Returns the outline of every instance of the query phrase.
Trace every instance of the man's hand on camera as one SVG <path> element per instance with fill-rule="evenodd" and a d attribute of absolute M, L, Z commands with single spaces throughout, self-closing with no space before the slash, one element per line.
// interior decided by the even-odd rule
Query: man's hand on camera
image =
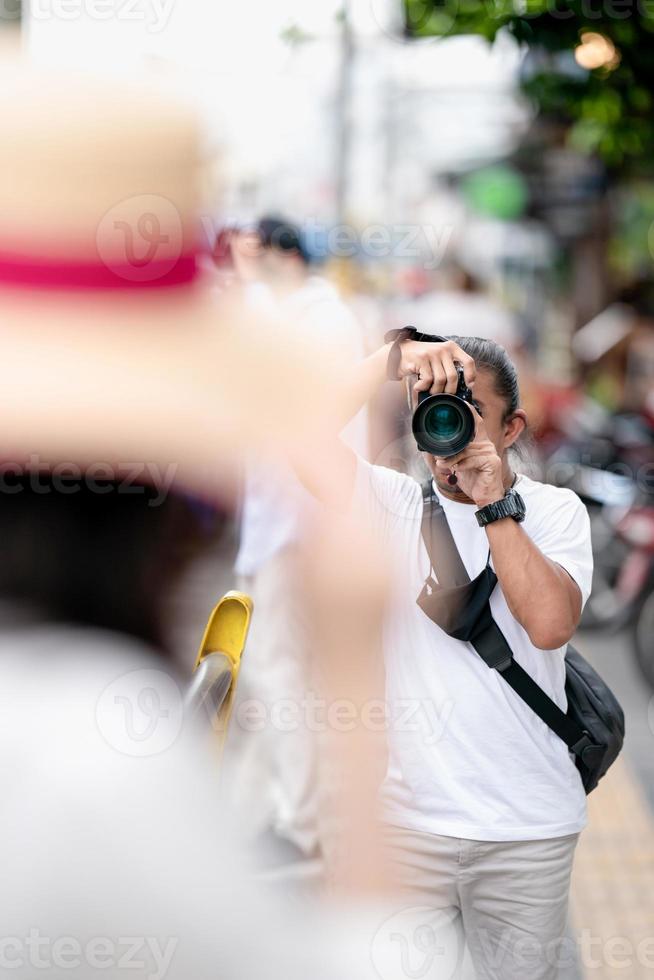
<path fill-rule="evenodd" d="M 470 406 L 475 417 L 476 429 L 474 438 L 462 452 L 454 456 L 436 460 L 436 468 L 445 478 L 455 471 L 458 487 L 480 508 L 502 499 L 505 493 L 503 478 L 503 464 L 495 446 L 488 436 L 483 420 L 476 410 Z"/>
<path fill-rule="evenodd" d="M 401 354 L 398 371 L 398 380 L 414 375 L 418 375 L 418 380 L 414 386 L 413 391 L 417 397 L 418 392 L 429 391 L 434 394 L 445 392 L 456 394 L 458 379 L 456 363 L 460 364 L 463 370 L 466 383 L 471 388 L 474 384 L 476 373 L 474 360 L 452 341 L 429 343 L 411 340 L 406 340 L 400 343 Z"/>

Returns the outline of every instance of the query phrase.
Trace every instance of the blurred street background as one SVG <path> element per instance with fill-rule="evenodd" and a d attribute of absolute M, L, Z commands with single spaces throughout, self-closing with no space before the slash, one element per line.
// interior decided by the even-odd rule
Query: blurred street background
<path fill-rule="evenodd" d="M 388 328 L 410 324 L 430 333 L 486 335 L 506 345 L 519 367 L 532 436 L 523 465 L 538 478 L 576 490 L 591 512 L 596 569 L 593 595 L 586 609 L 577 643 L 622 700 L 627 722 L 626 752 L 590 799 L 591 822 L 580 843 L 573 887 L 571 927 L 579 952 L 568 976 L 581 978 L 654 977 L 654 9 L 647 4 L 601 0 L 467 2 L 463 0 L 250 0 L 245 4 L 190 0 L 112 7 L 114 17 L 101 17 L 91 1 L 68 4 L 66 17 L 46 0 L 12 5 L 5 0 L 6 36 L 22 31 L 22 42 L 37 62 L 122 73 L 140 66 L 176 83 L 202 111 L 212 165 L 202 226 L 218 288 L 228 289 L 248 261 L 244 241 L 264 215 L 281 215 L 300 229 L 310 274 L 326 281 L 358 327 L 363 351 L 374 351 Z M 238 515 L 229 520 L 209 562 L 193 568 L 178 602 L 174 631 L 181 658 L 192 662 L 208 609 L 219 594 L 235 584 Z M 371 407 L 369 458 L 387 465 L 410 467 L 403 406 L 388 396 Z"/>

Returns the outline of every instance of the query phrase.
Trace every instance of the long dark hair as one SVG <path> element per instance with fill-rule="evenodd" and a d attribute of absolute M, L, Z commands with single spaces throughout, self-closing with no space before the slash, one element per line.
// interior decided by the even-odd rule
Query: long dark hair
<path fill-rule="evenodd" d="M 503 422 L 507 421 L 510 417 L 521 405 L 519 384 L 516 366 L 503 346 L 490 339 L 477 337 L 453 335 L 449 337 L 474 359 L 476 366 L 492 373 L 495 391 L 505 402 L 505 411 L 503 415 Z M 508 450 L 524 464 L 529 464 L 532 439 L 530 431 L 527 427 Z"/>
<path fill-rule="evenodd" d="M 486 369 L 492 373 L 496 393 L 504 400 L 506 407 L 503 420 L 508 419 L 520 406 L 520 395 L 517 371 L 515 366 L 504 347 L 492 340 L 485 338 L 453 335 L 448 338 L 453 340 L 459 347 L 474 359 L 477 368 Z"/>
<path fill-rule="evenodd" d="M 172 586 L 190 558 L 201 549 L 203 543 L 199 518 L 193 505 L 185 498 L 171 493 L 163 502 L 156 501 L 157 491 L 147 487 L 132 488 L 126 493 L 120 484 L 108 480 L 100 493 L 83 482 L 74 493 L 63 493 L 56 483 L 41 474 L 37 488 L 30 474 L 22 474 L 0 492 L 0 535 L 2 560 L 0 564 L 0 597 L 10 613 L 13 608 L 25 609 L 30 619 L 74 623 L 116 631 L 143 640 L 167 654 L 166 611 Z"/>

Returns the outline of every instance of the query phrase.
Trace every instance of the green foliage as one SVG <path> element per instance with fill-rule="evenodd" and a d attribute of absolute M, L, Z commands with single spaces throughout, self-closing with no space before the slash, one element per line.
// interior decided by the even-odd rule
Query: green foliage
<path fill-rule="evenodd" d="M 293 23 L 283 28 L 280 34 L 280 39 L 291 48 L 297 47 L 310 41 L 314 40 L 314 36 L 306 32 L 297 24 Z"/>
<path fill-rule="evenodd" d="M 573 146 L 587 153 L 597 153 L 611 169 L 646 175 L 654 170 L 654 116 L 652 109 L 654 86 L 654 0 L 404 0 L 407 36 L 418 37 L 475 34 L 494 42 L 499 31 L 507 31 L 531 52 L 522 81 L 523 91 L 541 112 L 570 123 L 569 139 Z M 574 52 L 586 32 L 599 33 L 614 45 L 618 56 L 617 63 L 591 70 L 580 67 L 575 61 Z"/>
<path fill-rule="evenodd" d="M 622 281 L 637 281 L 651 278 L 654 255 L 654 188 L 650 183 L 637 181 L 627 188 L 623 188 L 616 203 L 615 211 L 616 221 L 609 249 L 609 262 Z"/>
<path fill-rule="evenodd" d="M 523 214 L 527 200 L 528 193 L 524 178 L 513 169 L 505 165 L 496 165 L 473 172 L 462 180 L 462 189 L 464 197 L 472 208 L 478 213 L 506 220 L 515 220 Z"/>

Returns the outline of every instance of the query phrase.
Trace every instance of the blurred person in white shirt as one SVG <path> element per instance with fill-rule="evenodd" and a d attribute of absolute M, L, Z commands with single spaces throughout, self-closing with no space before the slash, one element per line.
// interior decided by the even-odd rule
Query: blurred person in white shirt
<path fill-rule="evenodd" d="M 187 559 L 197 524 L 184 498 L 171 494 L 156 507 L 157 490 L 133 484 L 128 494 L 118 480 L 81 479 L 76 493 L 62 493 L 56 474 L 18 473 L 2 471 L 0 519 L 4 559 L 0 569 L 0 764 L 4 789 L 0 815 L 0 854 L 4 882 L 0 899 L 0 969 L 30 980 L 44 975 L 121 978 L 126 972 L 137 980 L 254 980 L 264 975 L 274 980 L 374 976 L 366 957 L 383 912 L 378 903 L 354 904 L 345 916 L 334 906 L 296 898 L 285 889 L 268 890 L 256 879 L 257 869 L 239 827 L 221 799 L 210 720 L 185 716 L 184 681 L 166 650 L 162 624 L 171 587 Z M 366 626 L 377 605 L 364 577 L 365 594 L 348 588 L 349 600 Z M 319 596 L 331 594 L 323 560 L 314 572 Z"/>
<path fill-rule="evenodd" d="M 247 470 L 242 508 L 240 544 L 235 566 L 242 588 L 253 597 L 256 611 L 239 689 L 241 702 L 253 699 L 261 701 L 269 711 L 274 704 L 291 700 L 299 710 L 311 685 L 304 610 L 298 599 L 299 548 L 305 528 L 317 506 L 287 463 L 258 457 Z M 232 239 L 233 260 L 249 306 L 320 342 L 326 360 L 333 356 L 334 364 L 361 361 L 364 355 L 363 330 L 331 282 L 313 272 L 300 229 L 281 217 L 263 217 L 252 230 L 244 230 Z M 229 782 L 252 835 L 273 844 L 272 852 L 292 859 L 315 854 L 318 849 L 318 801 L 316 791 L 316 753 L 312 734 L 299 723 L 295 730 L 278 731 L 273 723 L 260 732 L 245 731 L 239 724 L 237 709 L 229 747 Z M 342 437 L 360 456 L 368 457 L 368 416 L 363 408 L 347 426 Z"/>

